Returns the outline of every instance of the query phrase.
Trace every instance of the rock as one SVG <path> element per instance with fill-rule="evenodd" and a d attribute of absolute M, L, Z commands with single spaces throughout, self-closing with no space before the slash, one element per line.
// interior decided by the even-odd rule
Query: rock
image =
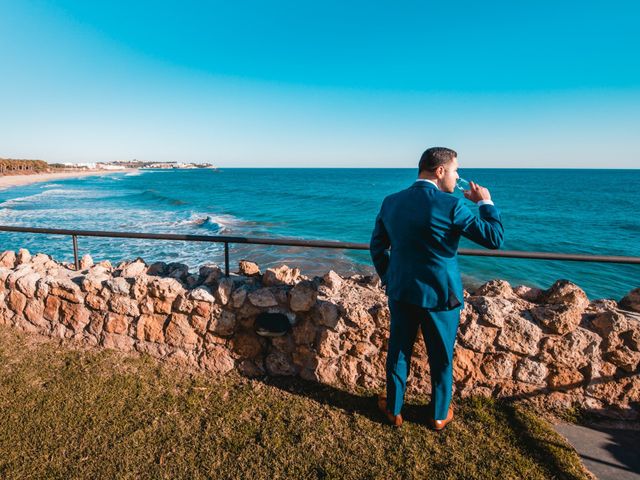
<path fill-rule="evenodd" d="M 505 317 L 504 325 L 499 334 L 497 340 L 497 344 L 504 349 L 519 354 L 534 356 L 538 353 L 538 344 L 542 337 L 542 332 L 540 328 L 532 322 L 525 319 L 519 316 L 509 315 Z"/>
<path fill-rule="evenodd" d="M 459 330 L 458 334 L 458 338 L 461 344 L 467 348 L 477 352 L 493 352 L 495 349 L 494 344 L 499 332 L 497 328 L 481 326 L 473 320 Z"/>
<path fill-rule="evenodd" d="M 636 288 L 628 293 L 627 295 L 620 300 L 619 304 L 620 308 L 636 312 L 640 312 L 640 288 Z M 1 256 L 0 258 L 0 264 L 3 264 Z"/>
<path fill-rule="evenodd" d="M 207 349 L 205 353 L 200 360 L 200 365 L 208 371 L 218 374 L 224 374 L 234 369 L 235 363 L 229 352 L 225 347 L 218 345 L 210 345 Z"/>
<path fill-rule="evenodd" d="M 88 293 L 85 298 L 85 304 L 94 310 L 101 311 L 105 311 L 108 309 L 108 305 L 107 300 L 101 296 L 97 294 L 93 293 Z"/>
<path fill-rule="evenodd" d="M 44 318 L 49 321 L 53 323 L 58 322 L 59 316 L 59 309 L 61 304 L 61 300 L 57 297 L 53 296 L 48 296 L 45 300 L 45 308 L 43 314 Z"/>
<path fill-rule="evenodd" d="M 242 331 L 244 332 L 239 332 L 232 338 L 231 342 L 233 350 L 242 358 L 252 358 L 256 357 L 262 353 L 262 345 L 258 336 L 254 332 Z"/>
<path fill-rule="evenodd" d="M 308 319 L 303 319 L 292 327 L 292 333 L 295 343 L 299 345 L 302 344 L 308 345 L 313 343 L 316 339 L 317 329 L 313 322 Z"/>
<path fill-rule="evenodd" d="M 310 310 L 315 304 L 317 297 L 317 292 L 311 282 L 300 282 L 293 287 L 290 292 L 290 308 L 295 312 L 305 312 Z"/>
<path fill-rule="evenodd" d="M 562 335 L 572 331 L 581 323 L 583 309 L 576 308 L 574 304 L 555 304 L 553 305 L 541 306 L 531 309 L 531 314 L 539 323 L 550 331 Z"/>
<path fill-rule="evenodd" d="M 176 262 L 172 262 L 167 265 L 167 270 L 165 275 L 169 277 L 174 278 L 178 280 L 185 280 L 189 273 L 188 265 Z"/>
<path fill-rule="evenodd" d="M 119 314 L 131 316 L 135 317 L 140 315 L 139 303 L 131 298 L 119 295 L 113 295 L 111 299 L 108 304 L 111 311 Z"/>
<path fill-rule="evenodd" d="M 266 368 L 269 374 L 277 376 L 290 376 L 295 375 L 296 371 L 295 367 L 289 358 L 285 353 L 277 351 L 273 351 L 266 356 L 265 363 Z"/>
<path fill-rule="evenodd" d="M 278 305 L 275 297 L 271 290 L 267 288 L 261 288 L 248 294 L 248 297 L 251 304 L 257 307 L 273 307 Z"/>
<path fill-rule="evenodd" d="M 535 303 L 539 302 L 544 293 L 541 289 L 527 286 L 523 285 L 519 285 L 513 289 L 514 294 L 523 299 L 530 302 Z"/>
<path fill-rule="evenodd" d="M 193 300 L 211 303 L 215 303 L 215 299 L 209 288 L 205 286 L 200 286 L 190 291 L 189 298 Z"/>
<path fill-rule="evenodd" d="M 37 283 L 41 278 L 41 274 L 34 272 L 21 277 L 16 281 L 16 285 L 17 289 L 21 291 L 28 298 L 34 298 L 36 295 Z"/>
<path fill-rule="evenodd" d="M 164 343 L 164 325 L 167 320 L 167 317 L 162 315 L 148 314 L 144 314 L 140 316 L 136 326 L 136 337 L 141 340 L 158 343 Z"/>
<path fill-rule="evenodd" d="M 485 356 L 481 363 L 481 368 L 488 380 L 496 380 L 511 379 L 513 374 L 516 358 L 514 355 L 503 352 Z"/>
<path fill-rule="evenodd" d="M 104 331 L 108 333 L 120 334 L 123 335 L 127 334 L 128 329 L 130 322 L 129 318 L 125 315 L 114 313 L 108 313 L 106 319 L 104 326 Z"/>
<path fill-rule="evenodd" d="M 202 283 L 209 285 L 216 283 L 223 277 L 223 273 L 221 269 L 217 265 L 213 264 L 208 264 L 200 267 L 199 271 L 200 281 Z"/>
<path fill-rule="evenodd" d="M 507 281 L 503 280 L 494 280 L 487 282 L 478 288 L 474 293 L 475 296 L 500 297 L 513 297 L 514 295 L 513 291 L 510 285 Z"/>
<path fill-rule="evenodd" d="M 228 277 L 224 277 L 218 282 L 217 287 L 214 292 L 216 300 L 222 305 L 227 305 L 232 294 L 234 283 L 232 279 Z"/>
<path fill-rule="evenodd" d="M 114 334 L 103 332 L 102 337 L 102 347 L 127 352 L 134 350 L 134 339 L 126 335 Z"/>
<path fill-rule="evenodd" d="M 171 278 L 155 278 L 148 284 L 148 294 L 149 296 L 163 300 L 169 300 L 173 301 L 180 293 L 184 293 L 184 289 L 182 285 L 178 280 Z"/>
<path fill-rule="evenodd" d="M 581 372 L 575 368 L 561 365 L 558 365 L 550 374 L 548 378 L 548 386 L 555 390 L 560 390 L 569 391 L 574 390 L 583 386 L 585 379 Z"/>
<path fill-rule="evenodd" d="M 479 373 L 478 366 L 482 361 L 483 355 L 461 346 L 458 346 L 455 350 L 453 372 L 454 382 L 458 383 L 477 379 Z"/>
<path fill-rule="evenodd" d="M 81 285 L 83 292 L 89 292 L 94 293 L 100 291 L 104 286 L 104 284 L 112 279 L 112 277 L 100 271 L 92 271 L 83 278 Z"/>
<path fill-rule="evenodd" d="M 104 283 L 104 287 L 108 289 L 111 292 L 118 295 L 129 296 L 131 289 L 131 285 L 126 278 L 122 277 L 116 277 L 108 280 Z"/>
<path fill-rule="evenodd" d="M 479 320 L 495 327 L 502 328 L 504 324 L 504 316 L 514 312 L 514 304 L 509 300 L 502 297 L 495 297 L 483 296 L 481 297 L 472 297 L 469 301 L 477 310 L 479 313 Z"/>
<path fill-rule="evenodd" d="M 256 276 L 260 275 L 260 271 L 259 267 L 256 263 L 245 260 L 241 260 L 239 263 L 239 274 L 246 276 Z"/>
<path fill-rule="evenodd" d="M 47 282 L 49 286 L 49 291 L 51 295 L 54 295 L 73 303 L 83 303 L 83 295 L 79 286 L 67 278 L 59 277 L 49 277 Z"/>
<path fill-rule="evenodd" d="M 313 379 L 317 379 L 319 383 L 330 385 L 335 385 L 338 381 L 338 374 L 339 368 L 336 359 L 324 359 L 322 358 L 317 360 L 317 365 L 313 372 Z"/>
<path fill-rule="evenodd" d="M 27 249 L 21 248 L 21 250 L 20 248 L 16 257 L 16 265 L 20 265 L 29 263 L 31 259 L 31 255 L 29 251 Z"/>
<path fill-rule="evenodd" d="M 521 360 L 516 368 L 515 377 L 519 381 L 531 384 L 544 384 L 548 373 L 547 367 L 542 363 L 526 358 Z"/>
<path fill-rule="evenodd" d="M 579 369 L 589 364 L 600 360 L 600 346 L 602 339 L 595 333 L 581 327 L 561 337 L 547 337 L 542 344 L 540 358 L 548 364 L 559 364 Z"/>
<path fill-rule="evenodd" d="M 146 273 L 149 268 L 141 257 L 132 262 L 126 262 L 120 265 L 118 269 L 120 270 L 120 277 L 125 278 L 136 278 Z"/>
<path fill-rule="evenodd" d="M 41 301 L 43 300 L 35 299 L 28 300 L 24 310 L 24 315 L 27 320 L 33 324 L 37 326 L 44 327 L 49 327 L 50 325 L 44 317 L 44 303 Z"/>
<path fill-rule="evenodd" d="M 335 358 L 344 353 L 344 349 L 341 346 L 341 341 L 340 336 L 338 333 L 328 329 L 322 329 L 318 341 L 317 349 L 320 356 L 330 358 Z"/>
<path fill-rule="evenodd" d="M 635 373 L 640 365 L 640 352 L 634 351 L 625 346 L 622 346 L 617 349 L 607 354 L 606 359 L 613 364 L 625 371 L 631 373 Z"/>
<path fill-rule="evenodd" d="M 339 358 L 337 362 L 338 366 L 338 378 L 342 381 L 344 385 L 357 385 L 360 375 L 358 369 L 358 365 L 359 363 L 357 359 L 349 355 L 344 355 Z"/>
<path fill-rule="evenodd" d="M 164 262 L 156 262 L 152 264 L 147 268 L 146 274 L 150 276 L 160 276 L 164 275 L 167 270 L 167 264 Z"/>
<path fill-rule="evenodd" d="M 616 333 L 620 333 L 629 329 L 629 322 L 626 316 L 619 312 L 610 310 L 607 310 L 595 316 L 591 322 L 591 326 L 604 338 L 608 337 L 610 333 L 614 332 Z"/>
<path fill-rule="evenodd" d="M 173 346 L 189 349 L 194 348 L 197 344 L 199 337 L 189 323 L 186 315 L 176 313 L 172 313 L 170 319 L 169 323 L 166 329 L 165 336 L 167 343 Z"/>
<path fill-rule="evenodd" d="M 10 291 L 6 297 L 6 302 L 8 307 L 14 312 L 21 315 L 27 303 L 27 299 L 25 295 L 17 290 L 14 289 Z"/>
<path fill-rule="evenodd" d="M 76 303 L 65 301 L 60 301 L 60 322 L 73 329 L 74 332 L 79 333 L 88 325 L 90 318 L 90 312 L 83 305 Z"/>
<path fill-rule="evenodd" d="M 202 336 L 206 333 L 209 321 L 208 317 L 193 314 L 195 315 L 188 316 L 190 324 L 198 334 Z"/>
<path fill-rule="evenodd" d="M 94 263 L 92 258 L 89 254 L 85 254 L 79 262 L 80 270 L 84 270 L 88 269 L 94 265 Z"/>
<path fill-rule="evenodd" d="M 588 307 L 589 301 L 584 291 L 574 284 L 567 280 L 557 280 L 549 290 L 545 291 L 542 297 L 542 301 L 549 304 L 558 304 L 571 305 L 582 311 Z"/>
<path fill-rule="evenodd" d="M 323 276 L 323 281 L 326 286 L 332 291 L 337 291 L 341 287 L 343 280 L 341 276 L 331 269 L 330 271 Z"/>
<path fill-rule="evenodd" d="M 227 311 L 223 310 L 219 315 L 212 317 L 209 327 L 209 330 L 215 334 L 222 337 L 231 336 L 234 332 L 236 324 L 236 317 L 234 313 Z"/>
<path fill-rule="evenodd" d="M 285 284 L 292 285 L 298 282 L 301 276 L 300 271 L 297 267 L 292 269 L 285 265 L 274 268 L 270 268 L 265 271 L 263 278 L 263 286 L 272 286 Z"/>
<path fill-rule="evenodd" d="M 244 287 L 240 287 L 233 292 L 232 297 L 232 305 L 233 307 L 238 309 L 242 307 L 247 296 L 248 290 Z"/>
<path fill-rule="evenodd" d="M 319 322 L 320 324 L 330 328 L 335 329 L 338 323 L 339 319 L 339 315 L 337 306 L 333 302 L 323 301 L 318 304 Z"/>
<path fill-rule="evenodd" d="M 0 266 L 1 266 L 13 269 L 16 265 L 16 256 L 15 252 L 11 250 L 8 250 L 3 252 L 0 256 Z"/>

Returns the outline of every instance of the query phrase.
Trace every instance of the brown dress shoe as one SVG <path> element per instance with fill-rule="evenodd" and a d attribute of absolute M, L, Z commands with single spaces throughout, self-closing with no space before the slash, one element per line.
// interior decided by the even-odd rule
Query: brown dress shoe
<path fill-rule="evenodd" d="M 434 430 L 439 431 L 443 430 L 446 426 L 446 425 L 452 421 L 454 416 L 452 407 L 449 407 L 448 413 L 446 418 L 444 420 L 440 420 L 430 419 L 430 421 L 431 425 Z"/>
<path fill-rule="evenodd" d="M 402 426 L 403 420 L 401 414 L 396 415 L 394 416 L 391 412 L 387 410 L 386 396 L 379 394 L 377 403 L 378 407 L 385 415 L 389 423 L 395 427 L 399 427 Z"/>

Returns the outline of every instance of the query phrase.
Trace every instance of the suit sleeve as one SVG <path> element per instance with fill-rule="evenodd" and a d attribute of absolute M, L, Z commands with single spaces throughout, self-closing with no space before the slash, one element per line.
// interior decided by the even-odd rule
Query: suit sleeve
<path fill-rule="evenodd" d="M 490 249 L 498 249 L 502 246 L 504 239 L 504 229 L 500 217 L 500 212 L 494 205 L 486 204 L 479 207 L 479 216 L 474 215 L 468 207 L 464 203 L 463 199 L 459 199 L 453 211 L 453 218 L 454 228 L 459 231 L 461 235 L 480 245 Z"/>
<path fill-rule="evenodd" d="M 376 271 L 381 279 L 382 284 L 386 285 L 386 275 L 389 263 L 390 255 L 389 249 L 390 247 L 390 241 L 388 233 L 382 220 L 382 208 L 376 218 L 375 225 L 370 242 L 370 254 Z"/>

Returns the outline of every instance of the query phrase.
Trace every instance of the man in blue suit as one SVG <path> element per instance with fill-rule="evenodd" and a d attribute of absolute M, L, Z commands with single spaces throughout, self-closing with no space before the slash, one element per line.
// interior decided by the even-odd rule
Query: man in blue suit
<path fill-rule="evenodd" d="M 463 300 L 463 288 L 457 260 L 457 250 L 461 235 L 489 249 L 498 249 L 502 245 L 504 232 L 498 209 L 494 205 L 487 189 L 470 181 L 470 189 L 464 191 L 464 196 L 479 205 L 479 215 L 474 215 L 462 199 L 452 195 L 458 179 L 457 152 L 446 148 L 434 147 L 426 150 L 420 159 L 418 179 L 411 187 L 388 196 L 383 201 L 370 242 L 370 253 L 377 272 L 386 288 L 391 317 L 386 368 L 387 385 L 386 396 L 380 395 L 377 404 L 394 426 L 402 425 L 401 407 L 403 403 L 412 352 L 418 327 L 421 327 L 428 354 L 432 383 L 430 423 L 434 429 L 441 430 L 454 418 L 451 406 L 454 348 Z"/>

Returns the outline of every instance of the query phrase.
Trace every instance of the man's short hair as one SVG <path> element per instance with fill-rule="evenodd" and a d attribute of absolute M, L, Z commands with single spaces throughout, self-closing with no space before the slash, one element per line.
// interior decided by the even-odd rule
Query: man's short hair
<path fill-rule="evenodd" d="M 457 151 L 443 147 L 433 147 L 426 150 L 422 155 L 419 162 L 419 173 L 425 171 L 434 171 L 439 166 L 447 164 L 457 157 Z"/>

